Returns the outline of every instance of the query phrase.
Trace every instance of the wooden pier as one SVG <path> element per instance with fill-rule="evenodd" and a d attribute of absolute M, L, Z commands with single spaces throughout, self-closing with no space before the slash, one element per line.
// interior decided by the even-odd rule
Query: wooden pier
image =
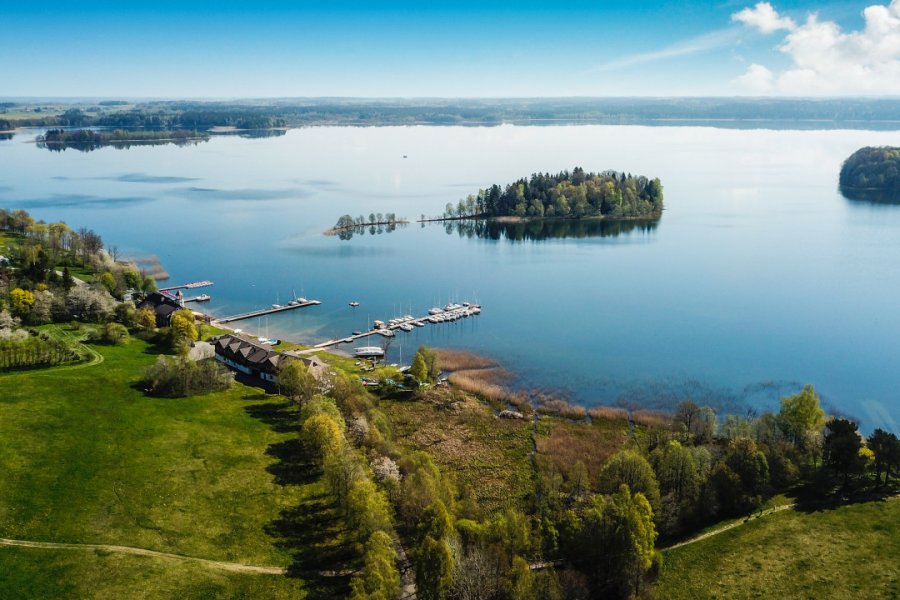
<path fill-rule="evenodd" d="M 214 282 L 207 280 L 203 280 L 205 281 L 191 282 L 181 285 L 158 288 L 158 291 L 169 291 L 183 289 L 193 289 L 211 286 L 214 285 Z"/>
<path fill-rule="evenodd" d="M 311 300 L 304 302 L 295 304 L 291 304 L 265 309 L 257 310 L 222 318 L 214 319 L 215 322 L 222 323 L 226 323 L 248 319 L 287 311 L 322 304 L 317 300 Z"/>
<path fill-rule="evenodd" d="M 408 324 L 415 327 L 416 322 L 425 325 L 433 324 L 429 320 L 433 315 L 429 315 L 418 317 L 403 322 L 378 328 L 374 328 L 361 333 L 348 336 L 343 338 L 330 340 L 314 345 L 312 349 L 321 349 L 337 345 L 343 343 L 352 343 L 358 340 L 374 335 L 384 335 L 380 332 L 387 331 L 404 331 L 399 327 L 403 324 Z M 478 312 L 470 312 L 467 316 L 474 316 L 481 313 L 481 305 L 471 305 L 471 308 L 477 308 Z M 383 336 L 386 337 L 395 337 L 393 336 Z"/>

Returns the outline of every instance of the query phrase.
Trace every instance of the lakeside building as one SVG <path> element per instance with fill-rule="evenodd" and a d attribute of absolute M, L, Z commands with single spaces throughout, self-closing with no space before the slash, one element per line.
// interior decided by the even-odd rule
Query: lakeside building
<path fill-rule="evenodd" d="M 183 296 L 180 291 L 175 294 L 165 291 L 151 292 L 142 302 L 137 305 L 137 309 L 149 308 L 155 313 L 157 327 L 164 327 L 169 325 L 173 314 L 184 307 Z"/>
<path fill-rule="evenodd" d="M 216 359 L 230 368 L 244 374 L 269 383 L 276 383 L 279 370 L 289 360 L 300 360 L 306 365 L 313 377 L 319 380 L 326 364 L 314 357 L 308 358 L 295 357 L 287 354 L 272 350 L 269 346 L 255 343 L 234 335 L 223 335 L 214 339 L 213 345 Z"/>

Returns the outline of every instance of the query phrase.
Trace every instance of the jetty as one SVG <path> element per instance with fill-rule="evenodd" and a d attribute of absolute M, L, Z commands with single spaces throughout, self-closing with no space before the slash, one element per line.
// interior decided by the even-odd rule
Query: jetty
<path fill-rule="evenodd" d="M 195 282 L 191 282 L 184 284 L 175 286 L 171 286 L 162 288 L 158 288 L 158 291 L 170 291 L 182 289 L 193 289 L 211 286 L 214 285 L 214 282 L 207 280 Z"/>
<path fill-rule="evenodd" d="M 317 300 L 307 300 L 307 301 L 264 309 L 257 310 L 226 317 L 214 319 L 214 322 L 222 323 L 226 323 L 248 319 L 287 311 L 307 307 L 322 304 Z"/>
<path fill-rule="evenodd" d="M 464 305 L 449 305 L 443 309 L 431 309 L 427 315 L 419 317 L 406 317 L 392 320 L 385 324 L 380 321 L 376 321 L 376 326 L 369 330 L 338 339 L 333 339 L 314 345 L 312 349 L 322 349 L 344 343 L 352 343 L 358 340 L 375 335 L 380 335 L 390 338 L 394 337 L 397 330 L 408 331 L 413 327 L 423 327 L 429 324 L 437 324 L 456 320 L 466 317 L 480 314 L 482 306 L 475 304 L 468 304 Z M 404 325 L 411 327 L 404 329 Z"/>

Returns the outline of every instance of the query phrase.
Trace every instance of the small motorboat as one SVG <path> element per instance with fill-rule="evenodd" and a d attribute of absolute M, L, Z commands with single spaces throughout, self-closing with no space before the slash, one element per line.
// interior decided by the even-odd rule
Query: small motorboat
<path fill-rule="evenodd" d="M 361 304 L 357 301 L 351 301 L 349 304 L 350 307 L 357 307 Z"/>
<path fill-rule="evenodd" d="M 365 346 L 363 347 L 358 347 L 354 349 L 356 357 L 363 358 L 378 358 L 383 357 L 385 353 L 383 349 L 379 347 L 375 346 Z"/>

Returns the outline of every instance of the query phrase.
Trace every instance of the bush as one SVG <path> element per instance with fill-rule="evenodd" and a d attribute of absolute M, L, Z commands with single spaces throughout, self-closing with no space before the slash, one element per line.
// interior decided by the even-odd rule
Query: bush
<path fill-rule="evenodd" d="M 104 327 L 99 340 L 106 344 L 115 345 L 124 345 L 128 343 L 130 338 L 127 328 L 123 325 L 119 323 L 107 323 Z"/>
<path fill-rule="evenodd" d="M 230 388 L 234 379 L 234 374 L 214 360 L 207 360 L 195 362 L 183 357 L 172 357 L 160 356 L 155 364 L 146 369 L 144 380 L 148 392 L 153 395 L 167 397 L 182 397 L 219 391 Z"/>

